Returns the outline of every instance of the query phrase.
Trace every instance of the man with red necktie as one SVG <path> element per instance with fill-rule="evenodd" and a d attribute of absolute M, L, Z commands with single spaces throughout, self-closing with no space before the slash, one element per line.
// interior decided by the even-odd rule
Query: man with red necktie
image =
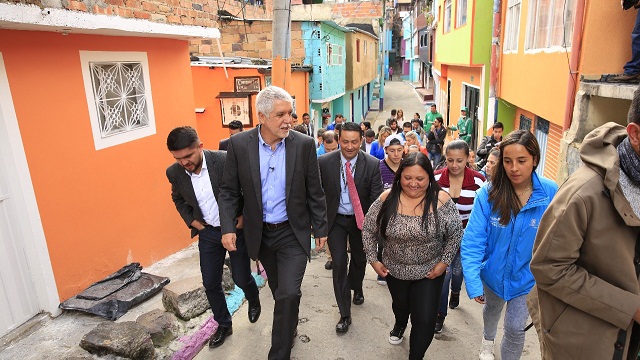
<path fill-rule="evenodd" d="M 341 335 L 347 332 L 351 323 L 351 290 L 353 290 L 353 303 L 358 306 L 364 303 L 362 285 L 367 263 L 363 247 L 361 230 L 364 217 L 370 206 L 379 196 L 383 190 L 378 159 L 360 150 L 362 139 L 362 131 L 358 123 L 347 122 L 343 124 L 339 131 L 339 140 L 340 150 L 323 155 L 318 158 L 323 188 L 326 196 L 329 231 L 328 242 L 332 256 L 332 271 L 334 291 L 341 317 L 336 327 L 336 332 Z M 347 241 L 349 241 L 351 257 L 349 262 L 347 251 Z"/>

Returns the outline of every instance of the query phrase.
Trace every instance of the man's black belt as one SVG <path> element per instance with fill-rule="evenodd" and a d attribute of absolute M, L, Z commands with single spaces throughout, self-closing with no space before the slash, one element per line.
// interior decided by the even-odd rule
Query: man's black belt
<path fill-rule="evenodd" d="M 263 228 L 265 228 L 271 230 L 275 230 L 280 229 L 284 227 L 289 225 L 289 221 L 288 220 L 283 222 L 277 223 L 271 223 L 263 222 Z"/>
<path fill-rule="evenodd" d="M 355 216 L 355 214 L 340 214 L 338 213 L 337 215 L 347 218 L 354 218 Z"/>
<path fill-rule="evenodd" d="M 221 230 L 221 227 L 219 226 L 213 226 L 209 224 L 205 223 L 204 222 L 204 226 L 210 228 L 214 229 L 215 230 Z"/>

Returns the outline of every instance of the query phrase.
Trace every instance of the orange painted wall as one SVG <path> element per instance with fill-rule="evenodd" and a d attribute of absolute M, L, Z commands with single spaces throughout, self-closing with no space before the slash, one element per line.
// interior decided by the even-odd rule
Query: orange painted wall
<path fill-rule="evenodd" d="M 632 9 L 624 11 L 618 2 L 596 1 L 587 1 L 587 6 L 579 70 L 581 74 L 596 74 L 621 73 L 623 65 L 631 58 L 631 35 L 637 11 Z"/>
<path fill-rule="evenodd" d="M 216 96 L 221 92 L 234 92 L 234 77 L 241 76 L 259 76 L 261 80 L 261 87 L 265 87 L 264 76 L 255 69 L 244 69 L 228 68 L 229 78 L 226 78 L 223 68 L 219 67 L 212 68 L 199 66 L 192 66 L 191 71 L 193 82 L 195 102 L 195 108 L 205 108 L 205 112 L 196 114 L 198 132 L 206 148 L 213 149 L 218 149 L 220 140 L 229 137 L 228 128 L 222 127 L 222 119 L 220 101 Z M 300 124 L 302 113 L 309 111 L 308 100 L 308 73 L 295 71 L 292 75 L 291 95 L 295 96 L 298 115 Z M 255 95 L 251 95 L 253 126 L 245 126 L 245 131 L 258 125 L 258 117 L 255 108 Z"/>
<path fill-rule="evenodd" d="M 537 54 L 502 54 L 501 67 L 499 79 L 499 97 L 519 107 L 533 112 L 555 124 L 563 125 L 567 90 L 568 72 L 567 53 L 539 53 Z"/>
<path fill-rule="evenodd" d="M 191 242 L 188 230 L 178 214 L 170 198 L 170 186 L 165 175 L 165 168 L 174 162 L 166 147 L 166 136 L 171 129 L 180 125 L 195 125 L 193 93 L 187 41 L 145 38 L 133 38 L 71 34 L 64 36 L 58 33 L 0 30 L 0 51 L 3 55 L 29 168 L 42 221 L 60 299 L 67 299 L 131 261 L 147 266 L 186 246 Z M 78 50 L 113 51 L 147 51 L 157 131 L 155 135 L 97 151 L 94 146 Z"/>
<path fill-rule="evenodd" d="M 500 53 L 498 96 L 510 103 L 533 112 L 553 123 L 563 126 L 569 66 L 568 58 L 572 54 L 558 51 L 550 53 L 543 52 L 533 53 L 525 53 L 525 49 L 528 15 L 528 10 L 531 5 L 529 0 L 522 1 L 517 53 Z M 502 29 L 501 33 L 503 44 L 506 24 L 507 2 L 502 2 Z"/>

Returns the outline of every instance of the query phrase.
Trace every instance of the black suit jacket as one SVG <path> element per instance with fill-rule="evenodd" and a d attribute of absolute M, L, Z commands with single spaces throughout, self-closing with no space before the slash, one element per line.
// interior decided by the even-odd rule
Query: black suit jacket
<path fill-rule="evenodd" d="M 220 140 L 219 145 L 219 150 L 223 150 L 226 151 L 228 147 L 228 144 L 229 138 L 224 139 Z"/>
<path fill-rule="evenodd" d="M 258 256 L 262 237 L 263 219 L 262 188 L 261 190 L 258 126 L 254 129 L 236 134 L 230 138 L 223 178 L 220 189 L 220 214 L 222 234 L 235 232 L 234 217 L 238 210 L 242 208 L 242 194 L 244 194 L 244 206 L 243 210 L 245 239 L 250 257 L 255 260 Z M 310 237 L 312 225 L 315 237 L 326 237 L 328 233 L 325 196 L 320 182 L 315 143 L 313 139 L 303 134 L 291 130 L 285 140 L 286 162 L 286 210 L 289 222 L 299 242 L 309 256 L 311 245 Z"/>
<path fill-rule="evenodd" d="M 179 163 L 175 163 L 167 168 L 166 175 L 171 185 L 171 197 L 180 215 L 191 230 L 192 239 L 198 232 L 197 228 L 190 226 L 194 219 L 204 223 L 203 215 L 198 204 L 190 177 Z M 204 150 L 204 155 L 215 198 L 219 203 L 220 186 L 227 152 L 221 151 Z"/>
<path fill-rule="evenodd" d="M 380 195 L 383 191 L 383 186 L 380 171 L 380 160 L 360 150 L 356 163 L 354 180 L 360 201 L 364 214 L 366 214 L 371 205 Z M 341 152 L 338 150 L 320 156 L 318 160 L 320 168 L 322 183 L 325 192 L 327 205 L 327 217 L 329 228 L 331 228 L 339 207 L 341 188 L 341 174 L 340 170 L 341 162 Z"/>

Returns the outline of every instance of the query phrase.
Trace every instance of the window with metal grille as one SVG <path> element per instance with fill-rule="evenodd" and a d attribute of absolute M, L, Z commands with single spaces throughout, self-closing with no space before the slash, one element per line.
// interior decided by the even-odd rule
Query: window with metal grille
<path fill-rule="evenodd" d="M 550 122 L 540 117 L 536 117 L 536 128 L 534 134 L 538 142 L 540 149 L 540 159 L 537 167 L 536 172 L 539 176 L 543 176 L 546 161 L 548 137 L 549 131 Z"/>
<path fill-rule="evenodd" d="M 532 119 L 529 118 L 523 115 L 521 115 L 520 118 L 519 130 L 525 130 L 530 131 L 532 124 Z"/>
<path fill-rule="evenodd" d="M 138 52 L 103 52 L 81 51 L 80 54 L 83 76 L 95 146 L 97 150 L 135 140 L 144 137 L 155 134 L 155 122 L 149 77 L 149 69 L 146 53 Z"/>

